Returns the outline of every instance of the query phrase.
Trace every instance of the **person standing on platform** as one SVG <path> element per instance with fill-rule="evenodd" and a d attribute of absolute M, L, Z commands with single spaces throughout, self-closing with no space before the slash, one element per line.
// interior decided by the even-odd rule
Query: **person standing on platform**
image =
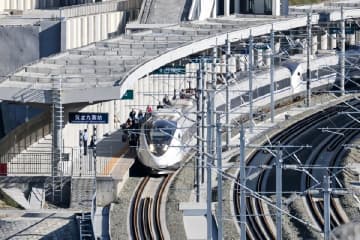
<path fill-rule="evenodd" d="M 87 129 L 84 130 L 83 139 L 84 153 L 84 155 L 87 155 L 87 149 L 88 145 L 87 144 L 88 140 L 88 136 Z"/>
<path fill-rule="evenodd" d="M 152 107 L 149 105 L 147 105 L 145 115 L 145 121 L 151 117 L 152 113 Z"/>
<path fill-rule="evenodd" d="M 172 105 L 169 98 L 167 94 L 166 94 L 164 98 L 163 97 L 163 101 L 164 105 L 168 107 Z"/>
<path fill-rule="evenodd" d="M 139 110 L 138 115 L 137 117 L 140 125 L 142 125 L 142 124 L 144 121 L 144 116 L 142 110 Z"/>
<path fill-rule="evenodd" d="M 136 116 L 136 112 L 134 108 L 133 108 L 131 112 L 130 111 L 129 116 L 134 123 Z"/>

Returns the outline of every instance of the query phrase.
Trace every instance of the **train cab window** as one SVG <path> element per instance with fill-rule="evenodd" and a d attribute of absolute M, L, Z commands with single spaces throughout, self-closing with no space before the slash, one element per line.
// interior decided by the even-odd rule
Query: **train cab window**
<path fill-rule="evenodd" d="M 177 127 L 177 123 L 175 121 L 163 120 L 155 120 L 157 121 L 145 123 L 144 127 L 145 133 L 148 144 L 166 144 L 166 145 L 170 144 L 172 138 L 175 132 Z"/>

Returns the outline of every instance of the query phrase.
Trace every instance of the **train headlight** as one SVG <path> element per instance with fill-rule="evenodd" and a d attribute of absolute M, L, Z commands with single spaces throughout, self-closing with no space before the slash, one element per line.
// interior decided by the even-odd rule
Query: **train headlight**
<path fill-rule="evenodd" d="M 150 152 L 154 152 L 155 150 L 155 148 L 153 144 L 150 144 L 149 147 Z"/>
<path fill-rule="evenodd" d="M 164 153 L 166 150 L 167 152 L 168 146 L 168 145 L 164 145 L 163 148 Z"/>

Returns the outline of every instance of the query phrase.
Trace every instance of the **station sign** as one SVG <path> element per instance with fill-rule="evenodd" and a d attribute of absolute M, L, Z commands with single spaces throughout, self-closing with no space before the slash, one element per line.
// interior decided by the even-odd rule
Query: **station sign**
<path fill-rule="evenodd" d="M 108 124 L 108 113 L 100 113 L 82 112 L 69 112 L 69 123 L 76 124 Z"/>

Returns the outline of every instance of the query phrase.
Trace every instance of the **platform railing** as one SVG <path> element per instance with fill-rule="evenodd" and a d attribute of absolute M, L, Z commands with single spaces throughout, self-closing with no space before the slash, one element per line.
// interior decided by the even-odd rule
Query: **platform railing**
<path fill-rule="evenodd" d="M 7 153 L 1 156 L 1 162 L 3 165 L 6 164 L 6 167 L 0 175 L 14 176 L 15 175 L 32 175 L 51 176 L 51 163 L 52 153 Z"/>
<path fill-rule="evenodd" d="M 17 176 L 26 175 L 49 176 L 51 175 L 52 154 L 50 150 L 46 152 L 10 152 L 0 155 L 0 176 Z M 93 154 L 93 150 L 89 147 L 85 156 L 83 149 L 75 148 L 66 148 L 63 154 L 63 159 L 58 163 L 58 167 L 64 176 L 81 177 L 93 177 L 95 168 Z M 97 176 L 109 176 L 111 172 L 111 157 L 102 157 L 98 155 L 96 162 Z M 105 154 L 111 156 L 112 153 L 110 149 L 106 154 L 103 150 L 100 154 Z"/>

